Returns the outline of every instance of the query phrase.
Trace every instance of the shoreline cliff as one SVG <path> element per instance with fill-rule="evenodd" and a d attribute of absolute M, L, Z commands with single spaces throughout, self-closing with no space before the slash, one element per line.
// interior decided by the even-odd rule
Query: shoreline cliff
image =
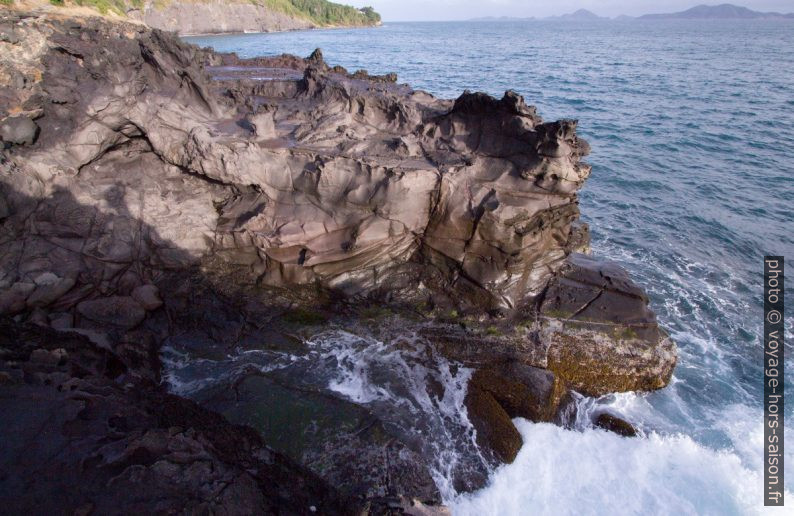
<path fill-rule="evenodd" d="M 523 444 L 512 417 L 571 425 L 577 396 L 662 388 L 669 382 L 676 362 L 675 344 L 658 324 L 643 290 L 618 266 L 589 255 L 588 227 L 579 221 L 578 192 L 592 169 L 583 160 L 590 146 L 576 134 L 576 120 L 545 121 L 514 91 L 499 98 L 467 91 L 455 100 L 439 99 L 384 76 L 327 65 L 319 49 L 306 59 L 288 55 L 245 60 L 187 44 L 172 34 L 138 24 L 7 10 L 0 11 L 0 390 L 0 407 L 12 425 L 4 427 L 3 477 L 0 501 L 13 512 L 65 509 L 84 513 L 198 511 L 285 513 L 443 513 L 443 497 L 422 437 L 406 433 L 367 405 L 327 392 L 284 369 L 244 366 L 192 380 L 208 387 L 177 398 L 168 383 L 174 364 L 219 364 L 236 353 L 285 351 L 307 357 L 306 342 L 332 328 L 355 329 L 400 350 L 409 334 L 424 346 L 414 355 L 424 369 L 443 361 L 465 394 L 457 411 L 467 413 L 483 464 L 450 473 L 456 491 L 476 490 L 487 482 L 488 466 L 512 461 Z M 446 399 L 444 384 L 432 384 L 432 399 Z M 630 434 L 623 421 L 606 425 Z M 44 428 L 46 440 L 30 433 Z"/>
<path fill-rule="evenodd" d="M 250 1 L 234 0 L 199 0 L 195 1 L 173 0 L 158 1 L 143 0 L 6 0 L 4 7 L 41 12 L 59 12 L 65 15 L 84 16 L 94 13 L 115 21 L 128 21 L 142 23 L 149 27 L 176 33 L 183 36 L 213 35 L 247 33 L 264 33 L 325 28 L 372 27 L 381 25 L 381 16 L 370 7 L 356 8 L 323 0 L 254 0 Z"/>

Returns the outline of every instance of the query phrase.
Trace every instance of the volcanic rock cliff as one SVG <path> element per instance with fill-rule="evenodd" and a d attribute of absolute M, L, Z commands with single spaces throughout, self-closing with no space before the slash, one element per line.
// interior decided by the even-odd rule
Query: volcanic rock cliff
<path fill-rule="evenodd" d="M 184 507 L 235 509 L 229 500 L 241 493 L 264 511 L 305 512 L 310 505 L 326 513 L 364 507 L 375 513 L 382 502 L 411 511 L 409 499 L 438 504 L 439 494 L 420 454 L 359 406 L 293 388 L 287 379 L 255 373 L 229 380 L 235 399 L 199 400 L 205 408 L 163 392 L 158 354 L 163 343 L 183 338 L 208 353 L 254 341 L 279 345 L 333 320 L 363 320 L 375 305 L 394 312 L 404 330 L 412 328 L 448 358 L 475 370 L 465 402 L 481 446 L 494 460 L 511 461 L 522 442 L 510 417 L 567 423 L 572 390 L 588 395 L 661 388 L 669 381 L 675 362 L 675 345 L 657 324 L 646 296 L 618 266 L 588 257 L 588 229 L 578 221 L 577 193 L 590 173 L 587 143 L 576 135 L 576 121 L 544 122 L 519 94 L 508 92 L 500 99 L 468 91 L 452 102 L 397 84 L 395 76 L 373 76 L 326 65 L 319 50 L 306 59 L 289 56 L 245 60 L 188 45 L 169 34 L 132 24 L 5 11 L 0 19 L 0 310 L 2 321 L 0 400 L 6 418 L 19 418 L 18 433 L 42 426 L 58 438 L 60 483 L 34 482 L 36 468 L 45 468 L 49 450 L 23 457 L 24 439 L 3 453 L 3 472 L 20 471 L 21 480 L 2 475 L 0 497 L 5 506 L 24 511 L 33 500 L 18 495 L 33 482 L 42 498 L 74 481 L 93 486 L 64 499 L 62 507 L 101 509 L 115 495 L 126 513 L 146 506 L 147 500 L 185 500 Z M 282 410 L 284 398 L 321 412 L 330 403 L 357 431 L 337 431 L 338 445 L 328 450 L 329 436 L 286 416 L 288 430 L 308 435 L 299 449 L 268 450 L 270 433 L 254 434 L 207 411 L 248 404 L 275 390 L 284 393 L 269 410 Z M 292 497 L 289 484 L 297 479 L 320 487 Z M 28 423 L 28 407 L 45 402 L 47 409 Z M 163 494 L 165 478 L 182 478 Z M 462 488 L 475 488 L 483 479 L 466 479 Z M 265 487 L 269 478 L 285 487 Z M 230 453 L 240 445 L 251 453 Z M 217 478 L 199 473 L 209 467 Z"/>

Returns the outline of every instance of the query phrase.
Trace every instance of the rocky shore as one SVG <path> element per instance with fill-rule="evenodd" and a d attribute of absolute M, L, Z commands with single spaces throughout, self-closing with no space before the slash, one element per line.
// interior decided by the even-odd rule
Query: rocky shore
<path fill-rule="evenodd" d="M 675 345 L 657 323 L 646 296 L 619 266 L 590 257 L 588 228 L 579 221 L 577 194 L 590 172 L 587 143 L 576 135 L 576 120 L 545 122 L 521 96 L 508 90 L 501 99 L 467 91 L 455 100 L 442 100 L 386 77 L 329 66 L 318 50 L 306 59 L 288 55 L 247 60 L 185 44 L 171 34 L 132 23 L 0 10 L 0 410 L 4 415 L 0 500 L 10 512 L 101 514 L 109 512 L 346 513 L 440 513 L 442 498 L 420 446 L 362 404 L 310 388 L 279 371 L 245 368 L 189 400 L 165 392 L 162 348 L 188 349 L 191 359 L 211 361 L 236 349 L 300 350 L 311 336 L 331 327 L 359 327 L 376 337 L 385 330 L 415 334 L 444 359 L 472 372 L 464 405 L 488 462 L 511 462 L 522 444 L 511 417 L 568 424 L 572 418 L 574 391 L 588 396 L 665 387 L 676 363 Z M 480 487 L 486 477 L 473 474 L 459 480 L 462 491 Z M 618 420 L 600 424 L 631 434 Z"/>

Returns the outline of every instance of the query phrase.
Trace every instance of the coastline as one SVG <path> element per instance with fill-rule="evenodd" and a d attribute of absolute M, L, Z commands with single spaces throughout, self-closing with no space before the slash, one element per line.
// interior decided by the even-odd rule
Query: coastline
<path fill-rule="evenodd" d="M 57 15 L 71 17 L 96 17 L 116 22 L 138 24 L 152 28 L 172 32 L 185 37 L 216 36 L 244 34 L 267 34 L 311 30 L 365 28 L 378 27 L 383 25 L 382 21 L 372 24 L 330 25 L 319 25 L 307 19 L 287 15 L 260 5 L 232 3 L 218 13 L 212 10 L 216 8 L 222 8 L 225 4 L 216 2 L 182 4 L 177 1 L 160 8 L 143 11 L 138 8 L 130 8 L 124 16 L 112 10 L 101 12 L 88 6 L 74 5 L 54 5 L 45 0 L 18 0 L 9 5 L 2 4 L 0 8 L 20 12 L 51 13 Z M 186 21 L 185 13 L 179 14 L 182 9 L 188 9 L 187 14 L 201 20 L 210 19 L 213 27 L 238 24 L 239 28 L 251 24 L 258 25 L 260 30 L 237 28 L 217 31 L 213 29 L 193 32 L 181 32 L 180 27 L 187 23 L 196 23 L 196 20 Z M 253 10 L 253 13 L 234 14 L 229 12 L 236 9 Z M 197 16 L 196 9 L 207 10 L 206 16 Z M 268 27 L 261 31 L 263 25 Z"/>
<path fill-rule="evenodd" d="M 334 30 L 379 28 L 384 25 L 382 22 L 374 25 L 361 25 L 339 26 L 319 26 L 300 28 L 277 30 L 272 30 L 261 32 L 220 32 L 198 33 L 179 33 L 178 36 L 186 38 L 224 36 L 247 35 L 263 35 L 285 33 L 313 31 Z"/>

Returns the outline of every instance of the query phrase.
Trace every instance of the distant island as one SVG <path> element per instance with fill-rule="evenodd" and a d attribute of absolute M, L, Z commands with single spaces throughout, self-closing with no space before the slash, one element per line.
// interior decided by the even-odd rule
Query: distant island
<path fill-rule="evenodd" d="M 728 4 L 715 5 L 717 6 L 700 5 L 684 11 L 673 13 L 649 14 L 639 17 L 639 19 L 769 19 L 794 18 L 794 13 L 784 14 L 773 12 L 764 12 L 754 11 L 745 7 Z"/>
<path fill-rule="evenodd" d="M 761 12 L 752 10 L 748 8 L 731 4 L 722 4 L 718 5 L 698 5 L 682 12 L 648 14 L 637 17 L 622 15 L 612 18 L 599 16 L 591 11 L 583 9 L 567 14 L 542 18 L 530 17 L 513 17 L 505 16 L 497 17 L 493 16 L 474 18 L 468 21 L 525 21 L 540 20 L 577 21 L 634 20 L 695 19 L 699 20 L 712 19 L 794 19 L 794 13 Z"/>
<path fill-rule="evenodd" d="M 584 21 L 606 20 L 607 18 L 599 16 L 592 12 L 586 9 L 580 9 L 575 12 L 558 16 L 552 16 L 545 19 L 552 20 Z"/>

